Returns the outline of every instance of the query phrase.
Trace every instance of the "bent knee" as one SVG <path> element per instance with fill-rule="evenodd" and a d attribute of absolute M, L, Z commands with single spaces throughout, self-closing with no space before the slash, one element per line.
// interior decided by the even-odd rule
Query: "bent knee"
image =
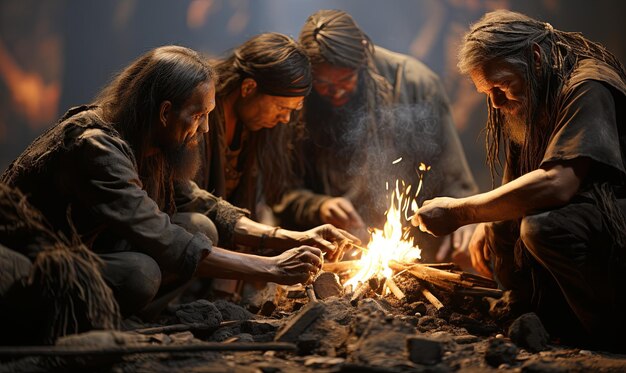
<path fill-rule="evenodd" d="M 215 224 L 206 216 L 201 213 L 177 213 L 172 218 L 172 222 L 181 226 L 191 233 L 204 233 L 215 245 L 219 240 L 219 235 Z"/>
<path fill-rule="evenodd" d="M 156 296 L 161 284 L 161 271 L 156 261 L 149 256 L 138 252 L 121 252 L 117 253 L 100 255 L 105 263 L 104 276 L 111 287 L 117 300 L 123 315 L 128 316 L 133 314 L 149 303 Z"/>
<path fill-rule="evenodd" d="M 520 237 L 526 246 L 533 246 L 534 243 L 542 241 L 549 233 L 548 227 L 549 216 L 549 212 L 526 216 L 522 220 L 520 226 Z"/>

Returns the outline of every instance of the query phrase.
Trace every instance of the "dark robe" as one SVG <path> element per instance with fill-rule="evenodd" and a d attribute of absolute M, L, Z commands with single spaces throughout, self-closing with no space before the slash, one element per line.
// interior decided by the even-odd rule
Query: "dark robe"
<path fill-rule="evenodd" d="M 332 197 L 342 196 L 350 200 L 369 227 L 381 227 L 384 220 L 383 214 L 389 206 L 388 197 L 396 179 L 404 180 L 406 184 L 412 184 L 415 192 L 419 181 L 416 170 L 421 163 L 432 167 L 424 176 L 423 188 L 418 198 L 419 202 L 438 196 L 464 197 L 476 193 L 477 188 L 466 161 L 451 115 L 448 99 L 437 76 L 421 62 L 408 56 L 392 52 L 377 46 L 375 50 L 374 60 L 378 72 L 392 87 L 392 104 L 380 103 L 376 109 L 379 120 L 372 129 L 360 120 L 361 96 L 353 99 L 338 111 L 345 112 L 341 118 L 335 118 L 334 123 L 305 123 L 311 135 L 296 149 L 302 153 L 303 165 L 303 180 L 299 187 L 289 191 L 274 209 L 283 226 L 301 229 L 310 228 L 321 223 L 319 213 L 321 204 Z M 441 240 L 414 230 L 419 246 L 428 246 L 432 254 Z M 316 98 L 308 97 L 304 110 L 321 110 L 310 103 Z M 399 163 L 392 162 L 401 158 Z"/>
<path fill-rule="evenodd" d="M 624 291 L 626 287 L 624 259 L 626 255 L 626 248 L 617 244 L 617 235 L 626 233 L 611 230 L 615 223 L 607 210 L 626 212 L 626 172 L 624 152 L 626 148 L 626 84 L 614 69 L 597 60 L 585 59 L 578 63 L 564 84 L 555 102 L 556 119 L 541 165 L 584 157 L 591 160 L 591 167 L 578 192 L 565 206 L 524 217 L 521 222 L 505 222 L 491 223 L 487 229 L 487 241 L 494 256 L 494 271 L 502 285 L 517 292 L 520 299 L 539 315 L 552 333 L 581 342 L 595 341 L 599 343 L 613 341 L 626 330 L 623 315 L 626 311 Z M 608 347 L 623 348 L 626 344 L 621 342 Z M 505 181 L 512 177 L 505 171 Z"/>

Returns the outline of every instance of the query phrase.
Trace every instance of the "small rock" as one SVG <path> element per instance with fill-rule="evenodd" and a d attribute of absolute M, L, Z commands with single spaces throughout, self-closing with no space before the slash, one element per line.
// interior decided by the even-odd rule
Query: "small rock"
<path fill-rule="evenodd" d="M 409 359 L 413 362 L 418 364 L 431 365 L 439 363 L 441 361 L 443 352 L 442 343 L 433 339 L 417 336 L 411 336 L 406 338 L 406 343 Z"/>
<path fill-rule="evenodd" d="M 514 344 L 507 342 L 502 338 L 494 338 L 489 341 L 489 345 L 487 350 L 485 354 L 485 359 L 490 366 L 494 367 L 498 367 L 502 364 L 507 364 L 511 365 L 515 362 L 518 351 L 517 347 Z"/>
<path fill-rule="evenodd" d="M 495 338 L 501 339 L 504 338 L 504 335 L 500 333 L 499 333 L 497 334 L 496 334 Z"/>
<path fill-rule="evenodd" d="M 387 311 L 376 299 L 370 298 L 364 298 L 358 302 L 357 309 L 373 314 L 381 313 L 383 315 L 387 315 Z"/>
<path fill-rule="evenodd" d="M 549 335 L 543 326 L 538 316 L 534 313 L 526 313 L 515 320 L 508 329 L 508 334 L 512 341 L 519 346 L 527 349 L 532 352 L 539 352 L 547 349 L 547 344 L 549 339 Z"/>
<path fill-rule="evenodd" d="M 408 306 L 411 313 L 417 314 L 418 313 L 422 315 L 426 314 L 427 310 L 426 304 L 425 303 L 421 301 L 417 301 L 412 303 Z"/>
<path fill-rule="evenodd" d="M 269 319 L 267 320 L 249 320 L 242 322 L 241 327 L 241 332 L 248 333 L 253 335 L 269 333 L 270 332 L 274 332 L 284 323 L 280 320 L 275 320 Z"/>
<path fill-rule="evenodd" d="M 593 352 L 588 350 L 580 350 L 579 353 L 580 355 L 589 356 L 593 355 Z"/>
<path fill-rule="evenodd" d="M 215 305 L 204 299 L 201 299 L 190 303 L 179 305 L 176 310 L 175 313 L 178 319 L 185 324 L 201 324 L 209 328 L 217 328 L 223 320 L 222 315 Z"/>
<path fill-rule="evenodd" d="M 247 333 L 241 333 L 235 337 L 239 337 L 238 338 L 237 342 L 255 342 L 255 341 L 252 335 Z"/>
<path fill-rule="evenodd" d="M 213 303 L 220 312 L 222 314 L 223 320 L 249 320 L 254 318 L 254 315 L 242 307 L 227 301 L 223 300 L 218 300 Z"/>
<path fill-rule="evenodd" d="M 418 327 L 420 331 L 426 331 L 438 328 L 446 324 L 445 320 L 432 316 L 422 316 L 418 321 Z"/>

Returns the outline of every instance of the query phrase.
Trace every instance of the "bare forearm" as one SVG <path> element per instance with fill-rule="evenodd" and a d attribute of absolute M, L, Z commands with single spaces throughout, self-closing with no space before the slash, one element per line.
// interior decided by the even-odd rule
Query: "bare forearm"
<path fill-rule="evenodd" d="M 236 224 L 233 236 L 235 244 L 254 248 L 258 248 L 262 246 L 266 248 L 287 249 L 294 245 L 285 235 L 286 231 L 277 227 L 274 227 L 256 222 L 246 217 L 242 217 Z"/>
<path fill-rule="evenodd" d="M 461 220 L 464 224 L 515 219 L 525 216 L 534 212 L 559 206 L 566 204 L 578 190 L 581 180 L 575 173 L 573 169 L 568 167 L 557 166 L 547 170 L 539 169 L 522 176 L 489 192 L 479 194 L 474 196 L 458 199 Z"/>
<path fill-rule="evenodd" d="M 200 277 L 209 277 L 233 279 L 254 280 L 267 280 L 269 275 L 271 266 L 269 258 L 229 251 L 218 247 L 213 247 L 211 253 L 201 261 L 195 274 Z"/>

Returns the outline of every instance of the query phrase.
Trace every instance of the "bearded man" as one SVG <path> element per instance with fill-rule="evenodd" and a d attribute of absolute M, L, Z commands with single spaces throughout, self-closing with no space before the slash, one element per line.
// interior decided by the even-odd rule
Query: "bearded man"
<path fill-rule="evenodd" d="M 502 10 L 486 14 L 466 35 L 459 54 L 459 69 L 471 77 L 478 91 L 487 94 L 489 114 L 487 126 L 488 160 L 493 171 L 498 159 L 500 145 L 504 144 L 506 161 L 501 186 L 489 192 L 461 199 L 437 198 L 425 202 L 413 220 L 421 229 L 437 235 L 446 234 L 465 224 L 481 223 L 475 231 L 469 248 L 474 266 L 485 275 L 493 274 L 505 289 L 511 289 L 516 309 L 536 311 L 552 335 L 578 343 L 592 342 L 611 348 L 624 349 L 621 336 L 624 331 L 625 292 L 624 263 L 626 240 L 625 207 L 625 165 L 626 75 L 620 62 L 602 46 L 586 39 L 580 34 L 556 30 L 551 25 L 514 12 Z"/>
<path fill-rule="evenodd" d="M 477 191 L 452 121 L 448 101 L 438 77 L 422 63 L 413 58 L 375 46 L 350 15 L 341 10 L 321 10 L 308 17 L 298 39 L 311 59 L 313 70 L 313 91 L 305 100 L 304 115 L 305 137 L 297 148 L 301 153 L 302 182 L 287 193 L 275 208 L 281 224 L 300 229 L 322 223 L 329 223 L 360 235 L 361 240 L 367 240 L 366 227 L 382 227 L 385 220 L 384 213 L 389 205 L 387 184 L 394 187 L 397 179 L 412 185 L 412 197 L 417 190 L 419 182 L 418 168 L 421 163 L 431 166 L 418 200 L 443 195 L 462 197 Z M 457 249 L 467 245 L 472 232 L 471 227 L 465 227 L 442 239 L 433 239 L 415 229 L 412 233 L 426 260 L 445 259 L 452 243 Z M 408 220 L 403 224 L 410 229 Z"/>
<path fill-rule="evenodd" d="M 55 231 L 71 238 L 76 231 L 84 243 L 103 260 L 102 276 L 114 294 L 123 315 L 131 315 L 142 309 L 160 292 L 178 287 L 193 276 L 252 279 L 289 284 L 307 281 L 321 268 L 321 249 L 303 245 L 307 243 L 333 247 L 323 237 L 314 233 L 294 238 L 273 237 L 276 229 L 250 221 L 241 209 L 198 189 L 190 180 L 195 175 L 199 161 L 198 147 L 199 137 L 208 130 L 208 116 L 215 106 L 215 73 L 206 60 L 190 49 L 176 46 L 166 46 L 150 51 L 125 68 L 91 105 L 72 109 L 54 126 L 32 143 L 25 151 L 2 175 L 1 182 L 25 192 L 30 203 L 46 217 Z M 292 248 L 275 257 L 263 257 L 232 252 L 213 245 L 232 246 L 242 244 L 256 245 L 272 238 L 274 244 Z M 34 261 L 41 247 L 36 244 L 22 245 L 18 242 L 7 246 Z M 195 190 L 194 200 L 184 199 L 189 195 L 175 193 L 178 184 L 186 185 L 185 190 Z M 204 213 L 182 213 L 176 205 L 202 207 Z M 0 236 L 4 245 L 9 241 Z"/>

